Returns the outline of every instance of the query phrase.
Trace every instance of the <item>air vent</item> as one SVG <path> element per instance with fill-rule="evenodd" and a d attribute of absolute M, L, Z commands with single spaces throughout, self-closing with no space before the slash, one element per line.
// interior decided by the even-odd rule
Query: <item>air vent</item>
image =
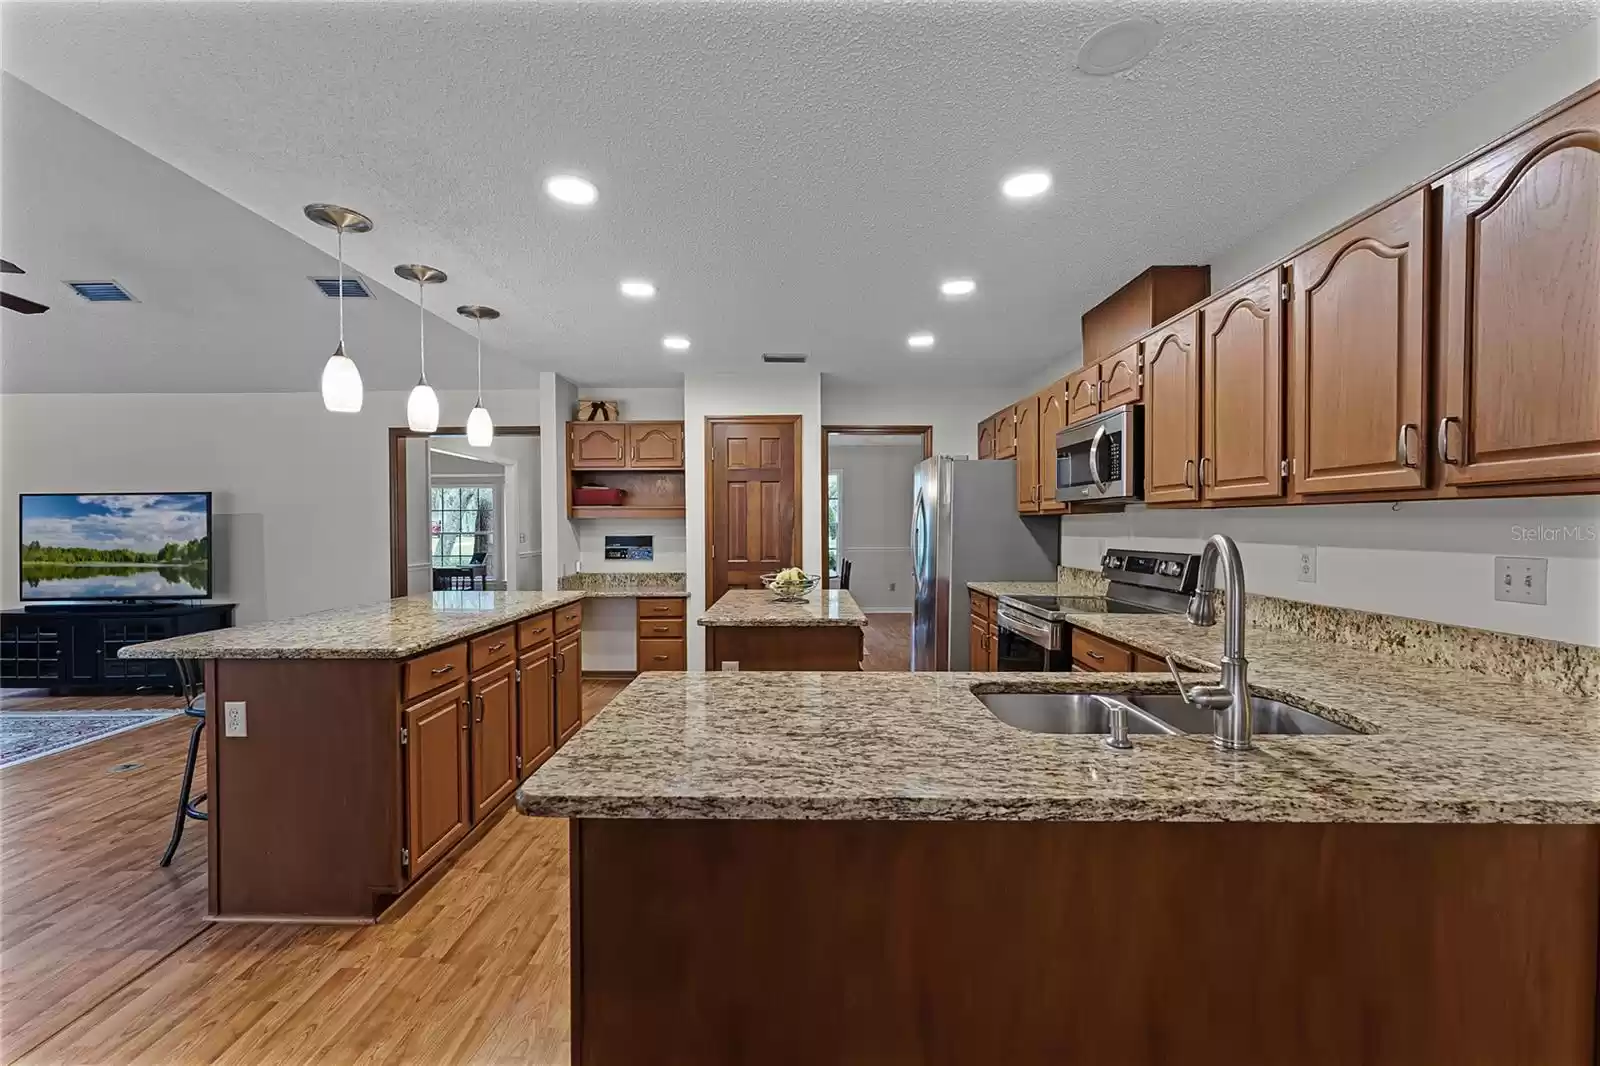
<path fill-rule="evenodd" d="M 343 278 L 343 296 L 348 299 L 371 298 L 371 293 L 360 278 L 351 276 Z M 313 277 L 312 281 L 325 296 L 332 298 L 340 295 L 340 279 L 336 277 Z"/>
<path fill-rule="evenodd" d="M 82 282 L 66 282 L 78 295 L 91 302 L 133 302 L 134 298 L 115 281 L 80 281 Z"/>
<path fill-rule="evenodd" d="M 771 364 L 802 364 L 807 362 L 807 355 L 802 353 L 763 353 L 762 358 L 763 362 Z"/>

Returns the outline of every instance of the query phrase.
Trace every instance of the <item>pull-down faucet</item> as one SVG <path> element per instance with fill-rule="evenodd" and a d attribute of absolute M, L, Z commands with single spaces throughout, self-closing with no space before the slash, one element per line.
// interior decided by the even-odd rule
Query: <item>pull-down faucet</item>
<path fill-rule="evenodd" d="M 1167 662 L 1181 695 L 1191 705 L 1215 711 L 1213 744 L 1224 750 L 1245 750 L 1251 748 L 1252 712 L 1247 677 L 1248 662 L 1244 654 L 1245 586 L 1242 560 L 1235 541 L 1223 534 L 1215 534 L 1206 542 L 1201 557 L 1196 588 L 1188 603 L 1187 616 L 1192 625 L 1210 626 L 1215 624 L 1214 593 L 1217 562 L 1221 558 L 1226 583 L 1224 646 L 1219 686 L 1197 685 L 1185 693 L 1173 659 L 1168 655 Z"/>

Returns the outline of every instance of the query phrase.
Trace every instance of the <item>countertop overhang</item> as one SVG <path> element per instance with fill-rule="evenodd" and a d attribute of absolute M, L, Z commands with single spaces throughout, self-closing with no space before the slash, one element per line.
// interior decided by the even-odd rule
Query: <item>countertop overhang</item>
<path fill-rule="evenodd" d="M 730 589 L 699 617 L 698 624 L 705 627 L 801 627 L 868 626 L 868 618 L 847 590 L 814 589 L 801 601 L 780 601 L 769 591 L 762 589 Z"/>

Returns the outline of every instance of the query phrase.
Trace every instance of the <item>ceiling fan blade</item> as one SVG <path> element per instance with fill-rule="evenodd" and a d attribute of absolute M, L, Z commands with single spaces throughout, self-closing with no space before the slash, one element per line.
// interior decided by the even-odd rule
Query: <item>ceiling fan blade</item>
<path fill-rule="evenodd" d="M 0 307 L 24 314 L 39 314 L 49 310 L 49 306 L 8 293 L 0 292 Z"/>
<path fill-rule="evenodd" d="M 0 259 L 0 273 L 13 274 L 22 274 L 27 273 L 21 268 L 8 260 Z"/>

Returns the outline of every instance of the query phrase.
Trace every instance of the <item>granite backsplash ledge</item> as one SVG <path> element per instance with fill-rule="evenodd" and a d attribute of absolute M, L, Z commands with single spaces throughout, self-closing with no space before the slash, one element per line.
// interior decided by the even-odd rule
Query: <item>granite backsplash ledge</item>
<path fill-rule="evenodd" d="M 586 571 L 563 576 L 560 580 L 561 590 L 580 591 L 599 597 L 652 596 L 688 597 L 687 574 L 680 571 Z"/>

